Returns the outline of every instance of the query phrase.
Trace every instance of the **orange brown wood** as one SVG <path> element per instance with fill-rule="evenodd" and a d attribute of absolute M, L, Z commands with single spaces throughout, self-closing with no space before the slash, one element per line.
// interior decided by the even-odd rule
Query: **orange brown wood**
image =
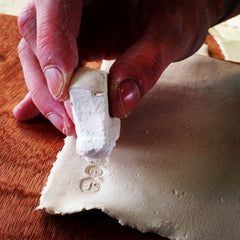
<path fill-rule="evenodd" d="M 224 60 L 225 58 L 220 48 L 220 47 L 217 42 L 212 35 L 208 35 L 205 41 L 206 45 L 207 44 L 210 57 L 212 57 L 218 59 Z"/>
<path fill-rule="evenodd" d="M 56 153 L 62 149 L 64 136 L 59 132 L 45 119 L 41 116 L 31 121 L 25 122 L 19 122 L 15 120 L 12 111 L 15 105 L 23 98 L 27 91 L 24 81 L 23 75 L 17 53 L 17 47 L 20 37 L 17 27 L 17 18 L 12 16 L 0 15 L 0 89 L 1 93 L 0 102 L 0 239 L 50 239 L 65 240 L 70 239 L 93 240 L 118 240 L 122 239 L 127 240 L 162 240 L 165 239 L 153 234 L 144 234 L 130 228 L 121 226 L 117 221 L 96 210 L 65 216 L 53 216 L 40 211 L 35 210 L 39 202 L 40 193 L 45 184 L 52 165 L 56 158 Z"/>

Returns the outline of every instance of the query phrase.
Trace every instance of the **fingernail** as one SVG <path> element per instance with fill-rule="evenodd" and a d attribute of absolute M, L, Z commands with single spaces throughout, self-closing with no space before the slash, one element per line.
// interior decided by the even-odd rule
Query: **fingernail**
<path fill-rule="evenodd" d="M 119 94 L 121 106 L 120 106 L 121 108 L 119 113 L 121 118 L 128 116 L 133 109 L 140 100 L 141 98 L 141 92 L 139 86 L 134 79 L 126 79 L 120 84 L 119 89 Z"/>
<path fill-rule="evenodd" d="M 61 96 L 63 90 L 64 80 L 63 74 L 62 74 L 58 68 L 51 66 L 52 67 L 47 67 L 47 69 L 45 71 L 45 76 L 47 80 L 50 92 L 52 95 L 56 100 L 60 100 L 60 96 Z"/>
<path fill-rule="evenodd" d="M 52 112 L 51 112 L 46 115 L 46 116 L 49 121 L 56 127 L 61 131 L 64 132 L 65 130 L 66 132 L 65 127 L 61 127 L 63 128 L 61 129 L 58 127 L 60 126 L 64 126 L 64 123 L 63 119 L 59 114 Z"/>

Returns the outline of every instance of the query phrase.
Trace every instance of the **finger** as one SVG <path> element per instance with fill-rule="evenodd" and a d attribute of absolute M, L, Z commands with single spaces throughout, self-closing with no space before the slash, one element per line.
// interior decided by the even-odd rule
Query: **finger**
<path fill-rule="evenodd" d="M 36 31 L 37 33 L 36 26 L 36 11 L 35 6 L 33 1 L 31 0 L 22 11 L 18 18 L 18 25 L 19 31 L 22 36 L 28 44 L 32 50 L 35 54 L 37 57 L 36 44 Z"/>
<path fill-rule="evenodd" d="M 127 116 L 146 93 L 152 88 L 159 78 L 162 73 L 170 63 L 187 57 L 194 53 L 201 45 L 206 37 L 208 22 L 208 17 L 203 7 L 198 14 L 192 15 L 187 14 L 193 9 L 186 2 L 184 6 L 174 4 L 177 2 L 161 1 L 156 1 L 157 4 L 152 13 L 151 18 L 143 36 L 133 45 L 128 48 L 116 61 L 111 68 L 109 77 L 110 81 L 109 91 L 110 111 L 113 116 L 123 118 Z M 194 19 L 196 26 L 191 24 Z M 174 14 L 169 10 L 174 8 Z M 158 13 L 161 8 L 161 14 Z"/>
<path fill-rule="evenodd" d="M 72 106 L 70 100 L 70 99 L 66 101 L 64 101 L 64 105 L 66 110 L 68 114 L 68 115 L 72 121 L 73 122 L 74 122 L 72 110 Z"/>
<path fill-rule="evenodd" d="M 82 5 L 82 0 L 51 0 L 45 1 L 39 0 L 35 0 L 37 19 L 37 53 L 40 64 L 46 78 L 49 89 L 53 97 L 57 100 L 66 100 L 68 97 L 68 87 L 71 76 L 78 64 L 78 54 L 76 41 L 78 34 L 80 25 Z"/>
<path fill-rule="evenodd" d="M 37 56 L 36 40 L 37 36 L 37 32 L 36 15 L 36 10 L 35 5 L 33 0 L 30 0 L 20 14 L 18 18 L 18 25 L 19 31 L 22 36 L 28 44 L 32 50 L 35 54 Z M 92 0 L 84 0 L 83 2 L 83 6 L 84 6 L 88 5 L 91 1 Z"/>
<path fill-rule="evenodd" d="M 109 93 L 110 105 L 110 111 L 113 116 L 121 118 L 127 117 L 136 105 L 141 99 L 154 85 L 159 78 L 164 69 L 167 67 L 172 60 L 171 58 L 171 54 L 167 53 L 164 44 L 155 43 L 156 41 L 148 36 L 146 36 L 141 39 L 135 44 L 125 51 L 124 54 L 119 57 L 112 66 L 110 70 L 110 77 L 109 75 L 110 83 Z"/>
<path fill-rule="evenodd" d="M 40 114 L 40 112 L 37 108 L 33 102 L 31 97 L 29 93 L 27 93 L 24 99 L 14 108 L 13 112 L 16 119 L 20 121 L 26 121 L 32 119 L 36 117 Z"/>
<path fill-rule="evenodd" d="M 53 125 L 66 135 L 73 135 L 75 132 L 74 125 L 68 115 L 65 109 L 64 104 L 53 99 L 53 98 L 49 92 L 45 79 L 38 61 L 33 53 L 27 44 L 25 40 L 21 40 L 19 47 L 19 55 L 21 62 L 23 70 L 26 83 L 31 97 L 33 102 L 40 112 L 51 121 Z"/>

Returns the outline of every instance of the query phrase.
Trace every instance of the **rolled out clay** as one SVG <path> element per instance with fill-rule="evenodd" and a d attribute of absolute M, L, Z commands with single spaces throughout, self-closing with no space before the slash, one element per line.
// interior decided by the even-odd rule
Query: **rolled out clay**
<path fill-rule="evenodd" d="M 66 137 L 64 146 L 52 168 L 47 184 L 42 193 L 39 209 L 44 209 L 51 214 L 64 214 L 77 212 L 94 208 L 100 209 L 111 216 L 118 219 L 121 224 L 136 228 L 143 232 L 154 232 L 169 239 L 210 240 L 220 240 L 240 239 L 240 116 L 240 66 L 238 65 L 205 57 L 194 56 L 181 62 L 171 64 L 159 80 L 155 87 L 147 94 L 128 118 L 122 121 L 121 134 L 116 147 L 112 152 L 109 158 L 91 162 L 76 154 L 76 139 L 72 137 Z"/>

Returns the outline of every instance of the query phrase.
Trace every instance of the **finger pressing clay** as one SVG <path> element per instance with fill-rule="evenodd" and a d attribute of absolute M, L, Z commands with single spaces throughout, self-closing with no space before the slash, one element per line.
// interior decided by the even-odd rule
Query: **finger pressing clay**
<path fill-rule="evenodd" d="M 143 99 L 127 119 L 122 120 L 121 135 L 116 146 L 109 157 L 96 161 L 87 161 L 76 153 L 76 137 L 66 137 L 63 149 L 58 155 L 42 194 L 39 208 L 54 214 L 64 214 L 77 212 L 87 209 L 97 208 L 118 219 L 121 224 L 136 228 L 143 232 L 153 232 L 173 240 L 220 240 L 239 239 L 240 233 L 240 146 L 240 66 L 235 64 L 204 57 L 195 56 L 181 62 L 171 64 L 153 89 Z"/>
<path fill-rule="evenodd" d="M 69 90 L 70 98 L 77 137 L 76 148 L 76 152 L 80 155 L 87 157 L 89 159 L 101 159 L 109 156 L 116 143 L 120 133 L 120 119 L 110 117 L 109 112 L 108 101 L 107 72 L 88 68 L 79 68 L 74 75 Z"/>

